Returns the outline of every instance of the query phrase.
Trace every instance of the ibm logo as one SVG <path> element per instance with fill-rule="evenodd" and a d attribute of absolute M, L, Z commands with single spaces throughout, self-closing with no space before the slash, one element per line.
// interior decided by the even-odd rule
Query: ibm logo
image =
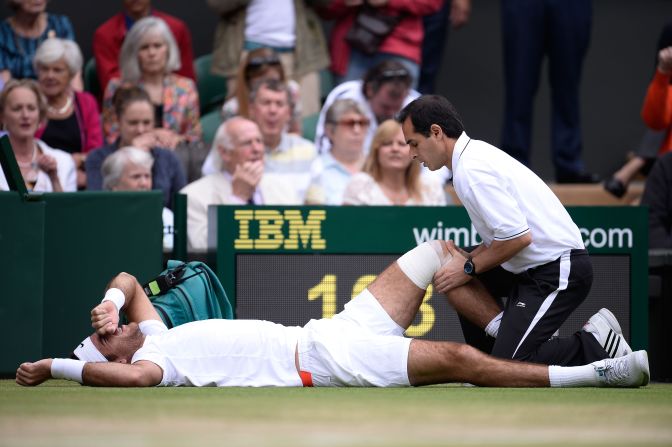
<path fill-rule="evenodd" d="M 263 249 L 267 250 L 280 249 L 292 250 L 305 249 L 322 250 L 326 249 L 326 241 L 322 236 L 322 223 L 326 218 L 326 210 L 310 210 L 305 220 L 304 220 L 300 210 L 287 210 L 283 212 L 276 210 L 261 209 L 257 210 L 235 210 L 234 218 L 238 223 L 239 236 L 234 243 L 235 250 L 252 249 Z M 258 239 L 252 239 L 250 231 L 253 224 L 258 225 Z"/>

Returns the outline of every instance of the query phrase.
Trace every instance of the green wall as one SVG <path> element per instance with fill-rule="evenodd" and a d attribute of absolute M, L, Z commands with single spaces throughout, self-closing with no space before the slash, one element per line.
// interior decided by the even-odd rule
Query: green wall
<path fill-rule="evenodd" d="M 23 200 L 17 192 L 0 192 L 0 335 L 3 341 L 0 348 L 0 374 L 12 374 L 20 362 L 46 357 L 67 356 L 75 345 L 91 331 L 89 313 L 92 307 L 101 300 L 107 283 L 118 272 L 125 271 L 134 275 L 141 281 L 146 281 L 162 269 L 162 194 L 157 191 L 138 193 L 117 193 L 97 192 L 55 193 L 31 196 L 31 200 Z"/>

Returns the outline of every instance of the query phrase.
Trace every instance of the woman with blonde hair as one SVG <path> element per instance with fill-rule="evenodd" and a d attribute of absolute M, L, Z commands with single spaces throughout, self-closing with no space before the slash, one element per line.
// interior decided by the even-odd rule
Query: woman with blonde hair
<path fill-rule="evenodd" d="M 446 205 L 447 201 L 445 192 L 439 180 L 429 175 L 423 175 L 420 165 L 413 161 L 400 124 L 394 120 L 387 120 L 379 125 L 373 138 L 370 150 L 362 171 L 354 175 L 347 186 L 343 198 L 343 205 L 399 205 L 406 206 L 411 205 L 434 206 Z"/>
<path fill-rule="evenodd" d="M 34 136 L 41 122 L 45 119 L 47 112 L 47 105 L 36 81 L 29 79 L 9 80 L 0 94 L 0 120 L 7 134 L 18 165 L 28 190 L 39 192 L 60 192 L 67 191 L 72 192 L 77 190 L 76 182 L 75 165 L 71 156 L 62 150 L 53 148 L 38 139 Z M 9 186 L 1 168 L 0 171 L 0 190 L 8 190 Z"/>

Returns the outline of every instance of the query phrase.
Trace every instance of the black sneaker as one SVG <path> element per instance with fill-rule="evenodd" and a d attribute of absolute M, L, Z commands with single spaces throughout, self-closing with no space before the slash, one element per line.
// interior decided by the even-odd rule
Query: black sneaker
<path fill-rule="evenodd" d="M 619 180 L 612 176 L 606 180 L 603 185 L 605 190 L 614 196 L 618 198 L 622 198 L 627 191 L 627 187 Z"/>

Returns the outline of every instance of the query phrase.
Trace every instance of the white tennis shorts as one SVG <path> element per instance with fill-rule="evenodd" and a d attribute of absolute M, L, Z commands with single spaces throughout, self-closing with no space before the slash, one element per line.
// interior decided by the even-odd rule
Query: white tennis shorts
<path fill-rule="evenodd" d="M 394 322 L 371 293 L 366 289 L 346 305 L 344 310 L 330 319 L 310 320 L 298 341 L 299 364 L 301 370 L 311 373 L 314 386 L 392 387 L 409 386 L 407 366 L 409 347 L 412 340 L 403 336 L 405 329 Z"/>

